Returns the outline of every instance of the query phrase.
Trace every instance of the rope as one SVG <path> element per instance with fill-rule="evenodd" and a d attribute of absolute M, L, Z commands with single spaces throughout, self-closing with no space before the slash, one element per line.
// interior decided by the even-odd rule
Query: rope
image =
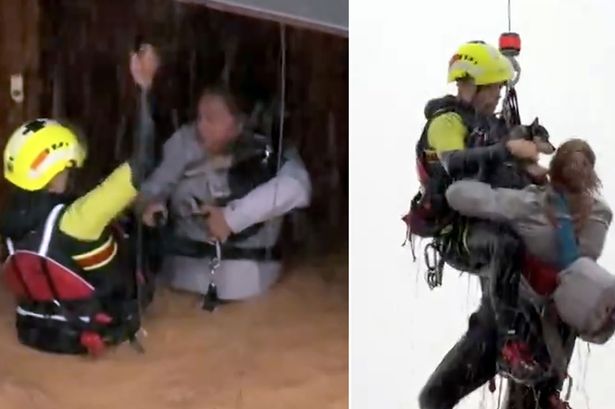
<path fill-rule="evenodd" d="M 508 11 L 507 15 L 508 19 L 508 31 L 511 32 L 511 0 L 508 0 Z"/>
<path fill-rule="evenodd" d="M 284 137 L 285 114 L 286 90 L 286 27 L 284 24 L 280 24 L 280 92 L 279 115 L 279 127 L 277 147 L 276 170 L 276 177 L 279 173 L 281 168 L 283 149 L 282 149 Z M 274 193 L 271 207 L 274 208 L 277 201 L 278 190 L 279 186 L 279 181 L 277 178 L 275 182 Z M 268 258 L 271 258 L 271 249 L 268 249 Z M 274 229 L 270 228 L 268 234 L 273 234 Z"/>
<path fill-rule="evenodd" d="M 514 87 L 519 79 L 520 67 L 514 57 L 509 57 L 510 60 L 517 74 L 514 80 L 507 85 L 507 92 L 503 104 L 503 112 L 508 126 L 511 127 L 522 124 L 521 122 L 516 91 Z M 512 31 L 511 17 L 511 0 L 507 0 L 508 33 Z"/>
<path fill-rule="evenodd" d="M 282 157 L 282 147 L 284 136 L 285 103 L 286 95 L 286 46 L 285 25 L 281 24 L 280 27 L 281 60 L 280 75 L 280 108 L 279 113 L 280 119 L 277 152 L 277 165 L 276 174 L 280 172 Z M 276 181 L 272 206 L 275 206 L 278 190 L 278 183 Z"/>
<path fill-rule="evenodd" d="M 500 409 L 501 407 L 502 400 L 503 382 L 503 378 L 501 377 L 500 376 L 499 383 L 498 400 L 497 405 L 497 409 Z"/>

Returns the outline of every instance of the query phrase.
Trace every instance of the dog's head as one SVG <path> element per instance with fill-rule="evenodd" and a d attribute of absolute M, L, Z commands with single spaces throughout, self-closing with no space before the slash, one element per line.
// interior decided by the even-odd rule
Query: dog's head
<path fill-rule="evenodd" d="M 540 153 L 545 154 L 551 154 L 555 152 L 556 148 L 551 143 L 549 134 L 545 127 L 539 124 L 538 118 L 537 118 L 528 126 L 520 125 L 515 127 L 511 130 L 509 135 L 510 139 L 523 139 L 535 142 Z"/>
<path fill-rule="evenodd" d="M 538 123 L 538 118 L 536 118 L 529 127 L 529 134 L 533 140 L 536 144 L 540 153 L 547 154 L 551 154 L 555 152 L 556 148 L 551 144 L 550 140 L 550 136 L 547 130 L 543 126 Z"/>

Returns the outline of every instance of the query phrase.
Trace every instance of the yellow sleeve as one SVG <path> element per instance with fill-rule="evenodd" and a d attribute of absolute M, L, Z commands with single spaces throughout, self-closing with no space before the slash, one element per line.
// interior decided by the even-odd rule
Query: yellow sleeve
<path fill-rule="evenodd" d="M 99 239 L 103 231 L 114 218 L 130 205 L 137 195 L 137 191 L 131 182 L 132 171 L 128 164 L 124 163 L 113 171 L 103 182 L 85 195 L 79 198 L 68 207 L 60 221 L 59 227 L 62 232 L 76 239 L 86 241 L 93 241 Z"/>
<path fill-rule="evenodd" d="M 465 148 L 465 141 L 467 134 L 467 130 L 461 118 L 457 113 L 450 112 L 440 115 L 432 120 L 427 131 L 428 144 L 438 153 L 455 150 L 461 150 Z"/>

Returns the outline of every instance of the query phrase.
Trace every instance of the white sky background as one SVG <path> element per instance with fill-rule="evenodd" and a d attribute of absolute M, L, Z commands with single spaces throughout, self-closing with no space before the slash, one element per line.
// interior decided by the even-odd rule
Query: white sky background
<path fill-rule="evenodd" d="M 405 231 L 401 218 L 417 188 L 414 166 L 414 145 L 424 124 L 423 107 L 427 100 L 454 91 L 454 85 L 446 85 L 446 65 L 455 48 L 464 41 L 482 39 L 496 45 L 500 33 L 507 30 L 507 0 L 444 0 L 436 1 L 382 0 L 378 2 L 353 0 L 350 9 L 351 24 L 350 55 L 351 227 L 350 234 L 351 348 L 350 381 L 352 409 L 375 409 L 418 408 L 417 396 L 426 379 L 445 353 L 467 328 L 467 316 L 476 308 L 479 296 L 478 282 L 447 269 L 442 287 L 430 292 L 425 283 L 422 266 L 412 263 L 410 249 L 401 247 Z M 537 115 L 550 132 L 555 146 L 573 135 L 587 138 L 597 153 L 599 173 L 604 183 L 604 194 L 615 208 L 615 174 L 610 165 L 615 163 L 615 121 L 609 119 L 615 111 L 615 23 L 615 3 L 611 0 L 512 0 L 512 29 L 522 36 L 522 51 L 519 59 L 523 72 L 517 89 L 522 120 L 527 124 Z M 615 364 L 615 344 L 614 340 L 603 346 L 591 346 L 591 353 L 587 354 L 587 344 L 579 341 L 570 370 L 575 380 L 571 403 L 574 408 L 611 409 Z M 496 408 L 498 395 L 480 389 L 457 407 L 462 408 Z M 615 273 L 615 234 L 612 229 L 600 262 Z"/>

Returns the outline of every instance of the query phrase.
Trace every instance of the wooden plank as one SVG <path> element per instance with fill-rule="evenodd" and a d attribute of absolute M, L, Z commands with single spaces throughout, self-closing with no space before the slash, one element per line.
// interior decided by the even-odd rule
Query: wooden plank
<path fill-rule="evenodd" d="M 0 54 L 2 62 L 0 70 L 0 84 L 2 105 L 4 117 L 0 126 L 0 138 L 4 143 L 8 132 L 15 128 L 28 118 L 37 115 L 40 89 L 40 83 L 38 71 L 39 67 L 39 33 L 38 29 L 39 9 L 37 0 L 24 0 L 20 1 L 0 0 L 1 29 Z M 24 100 L 20 103 L 12 99 L 10 95 L 10 76 L 15 74 L 23 76 L 24 92 Z"/>
<path fill-rule="evenodd" d="M 37 0 L 0 0 L 0 113 L 0 144 L 3 150 L 9 135 L 23 122 L 38 115 L 40 95 L 39 60 L 39 5 Z M 22 75 L 23 81 L 23 102 L 16 102 L 10 95 L 10 76 L 16 74 Z M 0 207 L 2 206 L 7 185 L 3 177 L 0 186 Z"/>

